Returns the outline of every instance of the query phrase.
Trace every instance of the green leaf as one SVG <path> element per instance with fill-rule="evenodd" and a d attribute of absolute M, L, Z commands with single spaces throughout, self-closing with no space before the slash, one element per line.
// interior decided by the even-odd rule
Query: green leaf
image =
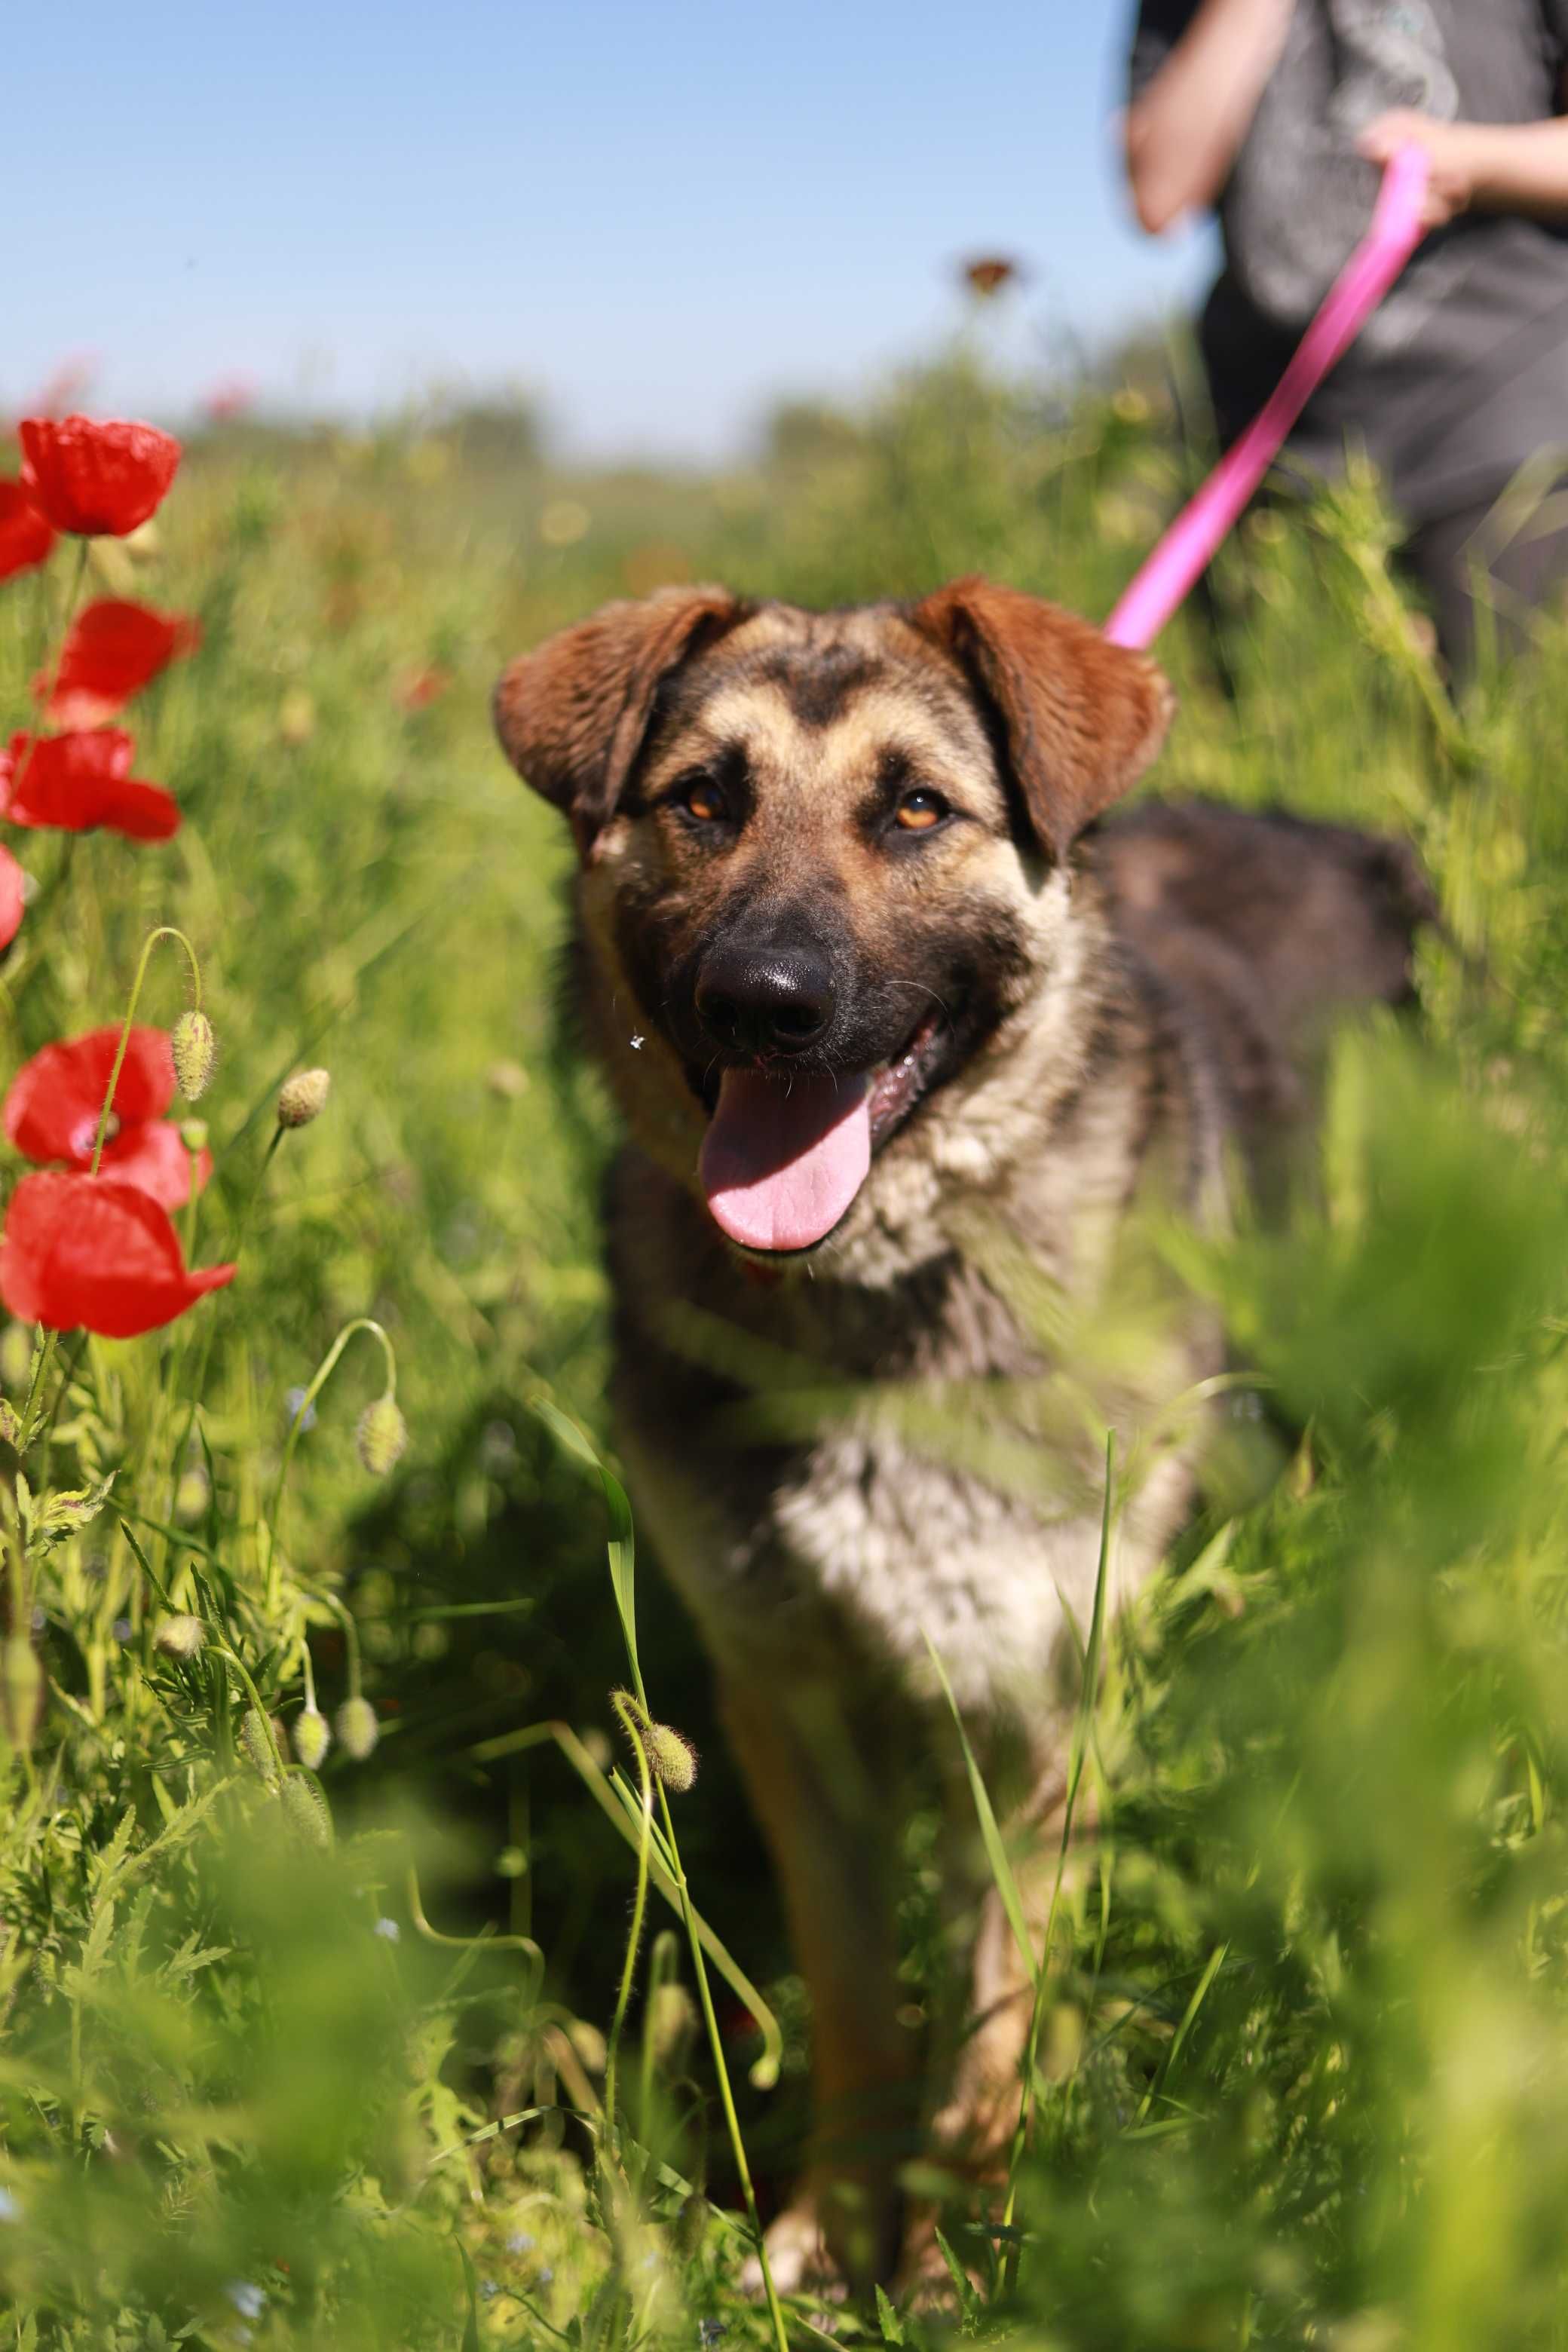
<path fill-rule="evenodd" d="M 905 2342 L 905 2333 L 896 2310 L 879 2283 L 875 2288 L 876 2304 L 882 2341 L 889 2346 L 902 2347 Z"/>
<path fill-rule="evenodd" d="M 941 1656 L 928 1633 L 921 1632 L 955 1723 L 990 1869 L 1031 1986 L 1037 1986 L 1039 1974 L 1017 1885 L 995 1815 Z"/>
<path fill-rule="evenodd" d="M 1200 2007 L 1207 1994 L 1227 1954 L 1228 1944 L 1221 1942 L 1212 1952 L 1188 2003 L 1156 2078 L 1148 2087 L 1137 2112 L 1136 2124 L 1142 2126 L 1155 2097 L 1163 2093 Z"/>
<path fill-rule="evenodd" d="M 934 2229 L 933 2233 L 938 2249 L 954 2284 L 963 2321 L 967 2326 L 976 2321 L 980 2315 L 979 2297 L 963 2264 L 940 2229 Z"/>
<path fill-rule="evenodd" d="M 531 1407 L 566 1451 L 598 1474 L 611 1519 L 607 1548 L 612 1586 L 629 1661 L 640 1691 L 640 1666 L 637 1655 L 635 1607 L 635 1544 L 632 1515 L 627 1496 L 579 1425 L 546 1400 L 536 1397 Z"/>
<path fill-rule="evenodd" d="M 40 1508 L 34 1507 L 34 1530 L 37 1540 L 47 1547 L 55 1545 L 81 1531 L 98 1517 L 114 1484 L 113 1473 L 97 1486 L 62 1491 L 47 1497 Z"/>
<path fill-rule="evenodd" d="M 467 2305 L 467 2316 L 462 2340 L 461 2352 L 481 2352 L 478 2316 L 478 2291 L 476 2276 L 472 2262 L 466 2247 L 459 2242 L 458 2251 L 463 2270 Z"/>
<path fill-rule="evenodd" d="M 128 1806 L 119 1822 L 108 1845 L 96 1858 L 95 1869 L 98 1885 L 100 1890 L 116 1875 L 129 1850 L 137 1824 L 134 1806 Z"/>

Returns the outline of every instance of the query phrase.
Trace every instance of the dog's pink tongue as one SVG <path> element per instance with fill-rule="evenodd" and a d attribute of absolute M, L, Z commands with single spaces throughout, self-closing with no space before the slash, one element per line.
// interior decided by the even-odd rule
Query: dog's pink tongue
<path fill-rule="evenodd" d="M 871 1159 L 868 1079 L 843 1078 L 810 1074 L 771 1075 L 753 1070 L 729 1070 L 723 1074 L 718 1104 L 701 1149 L 699 1170 L 711 1214 L 729 1238 L 754 1249 L 782 1251 L 804 1248 L 821 1239 L 843 1216 L 866 1178 Z"/>

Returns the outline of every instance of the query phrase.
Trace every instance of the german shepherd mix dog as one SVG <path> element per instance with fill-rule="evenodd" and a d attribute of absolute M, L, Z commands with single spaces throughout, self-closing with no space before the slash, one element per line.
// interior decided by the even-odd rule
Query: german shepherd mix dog
<path fill-rule="evenodd" d="M 1189 1512 L 1203 1424 L 1194 1392 L 1224 1361 L 1214 1318 L 1157 1278 L 1151 1215 L 1216 1224 L 1232 1162 L 1258 1164 L 1307 1107 L 1303 1041 L 1329 1005 L 1408 994 L 1412 931 L 1431 904 L 1407 852 L 1358 833 L 1197 805 L 1152 808 L 1094 827 L 1160 749 L 1173 701 L 1156 667 L 1045 601 L 971 578 L 921 601 L 821 614 L 695 587 L 610 605 L 511 665 L 495 698 L 500 740 L 527 782 L 568 814 L 580 853 L 574 986 L 629 1136 L 613 1177 L 610 1240 L 618 1317 L 617 1431 L 640 1515 L 712 1651 L 728 1730 L 773 1853 L 812 2008 L 816 2122 L 808 2179 L 769 2240 L 784 2286 L 832 2266 L 858 2284 L 899 2264 L 901 2172 L 922 2147 L 984 2176 L 1015 2126 L 1029 1995 L 999 1901 L 952 1864 L 956 1912 L 969 1921 L 951 2025 L 931 2033 L 899 1988 L 900 1835 L 924 1771 L 940 1782 L 954 1743 L 930 1651 L 939 1655 L 994 1788 L 1040 1831 L 1020 1879 L 1037 1929 L 1048 1898 L 1074 1676 L 1098 1582 L 1106 1427 L 1121 1441 L 1109 1605 L 1142 1586 Z M 1094 1344 L 1135 1295 L 1145 1315 L 1138 1345 Z M 956 1792 L 954 1853 L 973 1861 L 973 1811 Z"/>

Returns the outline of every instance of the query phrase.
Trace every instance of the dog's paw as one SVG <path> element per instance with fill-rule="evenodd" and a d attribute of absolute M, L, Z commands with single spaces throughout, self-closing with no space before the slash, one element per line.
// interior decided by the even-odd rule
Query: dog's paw
<path fill-rule="evenodd" d="M 807 2295 L 835 2302 L 842 2300 L 845 2291 L 843 2277 L 826 2246 L 815 2200 L 805 2197 L 780 2212 L 764 2234 L 770 2274 L 779 2295 Z M 746 2261 L 739 2278 L 742 2291 L 756 2301 L 765 2294 L 761 2259 L 754 2252 Z"/>
<path fill-rule="evenodd" d="M 911 2213 L 906 2223 L 894 2286 L 897 2305 L 921 2316 L 961 2317 L 962 2298 L 948 2257 L 938 2240 L 939 2209 L 929 2205 Z M 960 2230 L 948 2237 L 948 2245 L 961 2263 L 968 2292 L 984 2302 L 991 2290 L 984 2261 L 958 2254 L 956 2249 L 969 2248 L 976 2242 L 968 2231 Z M 948 2231 L 953 2231 L 954 2216 L 946 2216 Z"/>

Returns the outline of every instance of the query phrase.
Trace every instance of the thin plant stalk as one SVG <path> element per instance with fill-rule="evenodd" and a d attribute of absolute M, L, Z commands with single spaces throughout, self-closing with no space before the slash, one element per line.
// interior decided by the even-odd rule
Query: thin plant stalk
<path fill-rule="evenodd" d="M 46 708 L 58 687 L 64 658 L 66 640 L 80 598 L 90 552 L 90 539 L 84 535 L 80 541 L 76 566 L 58 622 L 58 646 L 48 677 L 47 689 L 43 698 Z M 40 735 L 39 728 L 35 726 L 12 784 L 13 793 L 24 781 Z"/>
<path fill-rule="evenodd" d="M 249 1673 L 237 1654 L 226 1644 L 214 1643 L 212 1654 L 227 1663 L 237 1675 L 265 1730 L 268 1748 L 274 1759 L 279 1780 L 288 1773 L 289 1766 L 280 1748 L 270 1713 L 263 1704 Z"/>
<path fill-rule="evenodd" d="M 672 1878 L 692 1960 L 694 1978 L 716 2074 L 726 2128 L 757 2253 L 776 2352 L 788 2352 L 786 2327 L 769 2260 L 748 2158 L 714 2006 L 704 1953 L 666 1789 L 658 1782 L 657 1797 Z M 612 1538 L 608 1549 L 612 1585 L 626 1653 L 634 1696 L 645 1720 L 653 1721 L 637 1652 L 635 1607 L 633 1528 L 626 1496 L 579 1428 L 545 1400 L 537 1399 L 533 1408 L 578 1458 L 597 1471 L 612 1517 Z"/>
<path fill-rule="evenodd" d="M 201 976 L 199 964 L 193 947 L 184 932 L 172 925 L 155 928 L 145 941 L 138 966 L 99 1119 L 89 1174 L 97 1176 L 106 1143 L 114 1095 L 121 1074 L 143 982 L 153 949 L 164 937 L 177 940 L 185 952 L 193 976 L 194 1003 L 198 1011 L 201 1004 Z"/>
<path fill-rule="evenodd" d="M 203 1317 L 200 1348 L 184 1423 L 171 1458 L 170 1472 L 172 1485 L 190 1442 L 204 1393 L 214 1343 L 216 1318 Z M 286 1131 L 279 1124 L 274 1129 L 244 1205 L 232 1223 L 224 1255 L 231 1261 L 237 1262 L 255 1217 L 267 1171 Z"/>
<path fill-rule="evenodd" d="M 642 1728 L 619 1693 L 612 1695 L 613 1706 L 632 1743 L 639 1777 L 642 1822 L 632 1915 L 616 2006 L 606 2045 L 605 2086 L 605 2148 L 614 2152 L 617 2143 L 616 2085 L 619 2050 L 636 1975 L 637 1959 L 644 1931 L 648 1887 L 653 1805 L 653 1778 Z"/>
<path fill-rule="evenodd" d="M 549 1740 L 555 1745 L 616 1832 L 636 1850 L 640 1835 L 628 1816 L 636 1808 L 617 1801 L 612 1787 L 569 1725 L 557 1721 L 546 1721 L 476 1744 L 468 1752 L 476 1761 L 489 1762 L 517 1755 Z M 696 1927 L 714 1966 L 759 2025 L 765 2049 L 750 2077 L 761 2088 L 777 2081 L 783 2049 L 782 2032 L 777 2020 L 762 1995 L 700 1912 L 692 1912 Z M 649 1881 L 678 1913 L 681 1907 L 676 1879 L 665 1864 L 656 1845 L 650 1856 Z"/>
<path fill-rule="evenodd" d="M 271 1509 L 266 1524 L 267 1549 L 265 1570 L 266 1608 L 269 1616 L 275 1612 L 278 1600 L 277 1544 L 289 1475 L 297 1442 L 307 1416 L 353 1337 L 362 1330 L 373 1334 L 383 1350 L 387 1369 L 386 1396 L 395 1395 L 395 1358 L 390 1339 L 382 1325 L 374 1318 L 362 1317 L 352 1319 L 340 1332 L 302 1394 L 287 1433 Z"/>
<path fill-rule="evenodd" d="M 104 1097 L 99 1115 L 89 1175 L 97 1177 L 106 1145 L 113 1099 L 124 1063 L 141 993 L 153 950 L 160 940 L 172 937 L 183 947 L 192 970 L 195 1007 L 199 1009 L 201 998 L 201 971 L 193 947 L 184 932 L 172 926 L 160 926 L 148 936 L 140 958 Z M 58 1334 L 50 1329 L 45 1336 L 22 1419 L 18 1452 L 26 1453 L 37 1433 L 34 1421 L 35 1408 L 54 1354 Z M 84 562 L 87 541 L 83 542 Z"/>
<path fill-rule="evenodd" d="M 675 1983 L 673 1956 L 677 1942 L 671 1931 L 662 1931 L 651 1944 L 646 1990 L 640 2056 L 638 2116 L 640 2141 L 656 2163 L 658 2159 L 653 2145 L 652 2121 L 655 2112 L 656 2047 L 654 2032 L 658 1997 L 666 1986 Z"/>
<path fill-rule="evenodd" d="M 748 2218 L 754 2237 L 768 2309 L 778 2352 L 787 2352 L 785 2324 L 772 2271 L 713 2002 L 701 1944 L 696 1927 L 686 1874 L 679 1853 L 667 1792 L 660 1785 L 658 1794 L 663 1826 L 668 1843 L 702 2014 L 715 2066 L 726 2126 L 740 2180 Z"/>
<path fill-rule="evenodd" d="M 1074 1732 L 1055 1876 L 1045 1927 L 1022 2065 L 1022 2096 L 1009 2158 L 1007 2189 L 1002 2221 L 1004 2231 L 1014 2231 L 1021 2167 L 1032 2135 L 1036 2105 L 1037 2061 L 1049 1982 L 1049 1958 L 1097 1692 L 1103 1631 L 1113 1507 L 1115 1433 L 1108 1430 L 1106 1441 L 1104 1501 L 1090 1631 L 1083 1668 L 1083 1685 Z M 1017 2237 L 1008 2235 L 1003 2264 L 1003 2286 L 1016 2285 L 1019 2258 Z"/>

